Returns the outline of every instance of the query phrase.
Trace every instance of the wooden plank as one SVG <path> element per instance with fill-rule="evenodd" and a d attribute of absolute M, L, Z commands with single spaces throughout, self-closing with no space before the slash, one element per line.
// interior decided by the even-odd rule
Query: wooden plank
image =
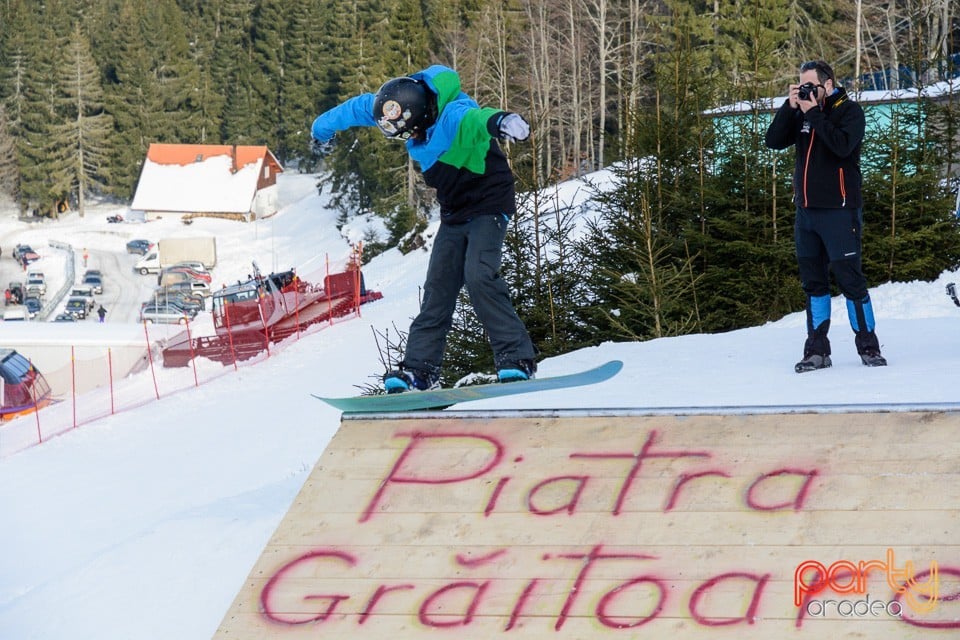
<path fill-rule="evenodd" d="M 494 419 L 380 419 L 344 421 L 223 619 L 216 638 L 423 638 L 623 638 L 644 637 L 697 638 L 948 638 L 960 632 L 960 413 L 781 414 L 734 416 L 501 417 Z M 834 579 L 823 592 L 809 593 L 816 571 L 796 572 L 802 564 L 819 563 Z M 870 564 L 857 583 L 861 562 Z"/>

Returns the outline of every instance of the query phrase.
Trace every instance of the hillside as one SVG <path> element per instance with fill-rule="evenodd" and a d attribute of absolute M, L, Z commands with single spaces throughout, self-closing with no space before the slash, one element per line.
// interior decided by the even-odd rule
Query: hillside
<path fill-rule="evenodd" d="M 230 373 L 204 385 L 91 424 L 0 461 L 0 507 L 5 525 L 0 531 L 0 629 L 4 638 L 82 639 L 123 638 L 210 638 L 259 554 L 340 423 L 340 414 L 311 398 L 309 394 L 347 395 L 381 371 L 371 329 L 406 327 L 415 311 L 428 253 L 420 250 L 404 257 L 393 250 L 373 260 L 364 270 L 368 288 L 383 291 L 384 299 L 362 307 L 362 317 L 332 326 L 287 346 L 262 363 Z M 960 278 L 958 273 L 944 273 L 936 282 L 890 283 L 872 289 L 880 339 L 891 366 L 871 370 L 859 365 L 840 299 L 834 300 L 834 368 L 800 376 L 792 372 L 803 342 L 803 316 L 797 313 L 769 325 L 716 335 L 694 335 L 636 343 L 609 343 L 541 362 L 540 376 L 566 373 L 616 357 L 627 363 L 621 375 L 597 387 L 506 398 L 454 408 L 482 412 L 508 409 L 670 411 L 744 411 L 743 407 L 780 405 L 808 410 L 839 410 L 838 405 L 878 405 L 876 409 L 947 406 L 955 410 L 960 378 L 960 312 L 944 294 L 945 283 Z M 250 257 L 280 269 L 345 254 L 350 248 L 335 228 L 336 214 L 327 209 L 307 176 L 291 176 L 281 181 L 286 206 L 268 223 L 216 227 L 223 258 L 216 277 L 227 280 L 242 276 Z M 119 230 L 102 222 L 108 207 L 82 221 L 69 218 L 62 228 L 94 250 L 117 251 Z M 0 224 L 5 246 L 19 237 L 40 244 L 55 228 L 30 228 L 8 219 Z"/>

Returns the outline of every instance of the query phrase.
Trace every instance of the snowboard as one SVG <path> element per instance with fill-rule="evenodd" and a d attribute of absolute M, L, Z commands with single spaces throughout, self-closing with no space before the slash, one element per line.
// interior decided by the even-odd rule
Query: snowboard
<path fill-rule="evenodd" d="M 333 398 L 310 394 L 345 413 L 383 413 L 438 409 L 446 408 L 452 405 L 476 400 L 595 384 L 611 378 L 622 369 L 623 363 L 617 359 L 591 369 L 571 374 L 504 383 L 493 383 L 454 388 L 423 391 L 412 391 L 390 394 Z"/>

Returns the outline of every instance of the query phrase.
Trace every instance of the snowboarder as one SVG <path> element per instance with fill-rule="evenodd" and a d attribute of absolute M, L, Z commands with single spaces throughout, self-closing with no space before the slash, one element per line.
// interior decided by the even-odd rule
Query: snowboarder
<path fill-rule="evenodd" d="M 107 314 L 107 310 L 101 304 L 97 310 L 97 314 L 99 319 L 99 323 L 104 323 L 106 314 Z"/>
<path fill-rule="evenodd" d="M 831 271 L 847 302 L 848 317 L 855 336 L 855 345 L 865 366 L 884 366 L 888 363 L 881 354 L 872 305 L 862 267 L 862 210 L 860 152 L 865 129 L 863 109 L 836 83 L 833 69 L 824 61 L 813 61 L 801 64 L 798 84 L 790 84 L 788 98 L 777 112 L 766 133 L 766 146 L 781 150 L 795 144 L 794 200 L 796 207 L 795 244 L 802 287 L 806 295 L 807 336 L 802 359 L 794 366 L 797 373 L 831 367 L 831 351 L 828 336 L 831 310 L 830 279 Z"/>
<path fill-rule="evenodd" d="M 441 362 L 458 295 L 465 284 L 475 311 L 489 337 L 500 382 L 530 379 L 536 370 L 534 347 L 526 329 L 512 305 L 509 290 L 499 273 L 503 243 L 509 218 L 516 213 L 514 175 L 496 139 L 512 142 L 525 141 L 529 136 L 529 124 L 518 114 L 480 106 L 463 91 L 456 71 L 436 64 L 424 70 L 386 81 L 375 94 L 365 93 L 349 99 L 317 117 L 312 126 L 312 147 L 319 156 L 328 152 L 335 133 L 356 126 L 377 126 L 387 138 L 404 141 L 409 156 L 419 164 L 427 185 L 436 189 L 442 219 L 429 260 L 420 312 L 411 324 L 402 361 L 384 376 L 384 386 L 389 393 L 438 387 Z"/>

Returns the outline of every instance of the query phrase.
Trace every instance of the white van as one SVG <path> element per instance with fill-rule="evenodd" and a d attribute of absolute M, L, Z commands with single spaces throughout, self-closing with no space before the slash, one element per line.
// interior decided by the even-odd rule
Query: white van
<path fill-rule="evenodd" d="M 133 268 L 134 271 L 142 275 L 146 275 L 150 273 L 158 273 L 161 269 L 159 254 L 156 249 L 151 249 L 147 254 L 137 261 Z"/>

